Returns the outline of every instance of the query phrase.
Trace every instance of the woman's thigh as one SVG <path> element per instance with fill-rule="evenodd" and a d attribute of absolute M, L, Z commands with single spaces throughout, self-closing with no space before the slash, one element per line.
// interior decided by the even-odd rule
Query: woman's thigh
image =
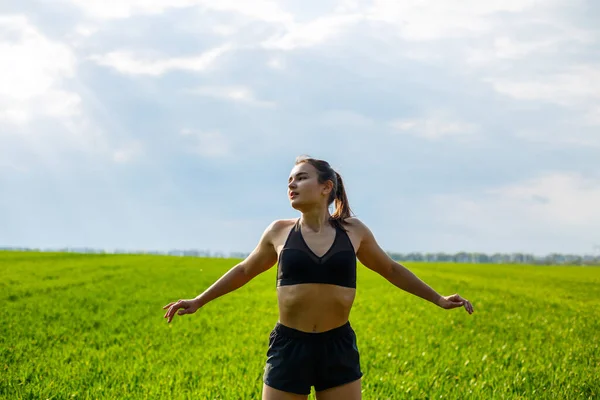
<path fill-rule="evenodd" d="M 263 383 L 262 400 L 308 400 L 308 395 L 303 395 L 287 392 L 282 391 L 271 387 Z"/>
<path fill-rule="evenodd" d="M 361 400 L 361 378 L 352 382 L 320 391 L 316 391 L 316 400 L 334 400 L 338 399 L 351 400 Z"/>

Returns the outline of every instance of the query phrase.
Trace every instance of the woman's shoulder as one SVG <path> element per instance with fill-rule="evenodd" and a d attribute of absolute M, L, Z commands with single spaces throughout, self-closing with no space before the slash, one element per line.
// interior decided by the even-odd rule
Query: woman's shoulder
<path fill-rule="evenodd" d="M 358 236 L 358 237 L 362 237 L 367 228 L 365 224 L 357 217 L 348 217 L 341 220 L 341 225 L 347 232 L 351 232 Z"/>
<path fill-rule="evenodd" d="M 284 243 L 287 236 L 290 232 L 297 219 L 277 219 L 272 221 L 268 227 L 266 228 L 265 235 L 273 246 L 277 247 L 277 245 Z"/>
<path fill-rule="evenodd" d="M 366 226 L 359 218 L 355 217 L 347 217 L 349 218 L 345 218 L 342 222 L 347 225 L 356 229 L 361 229 L 366 228 Z"/>
<path fill-rule="evenodd" d="M 279 219 L 273 220 L 267 229 L 270 231 L 274 233 L 278 233 L 289 228 L 294 225 L 297 220 L 297 219 L 293 218 L 295 219 Z"/>

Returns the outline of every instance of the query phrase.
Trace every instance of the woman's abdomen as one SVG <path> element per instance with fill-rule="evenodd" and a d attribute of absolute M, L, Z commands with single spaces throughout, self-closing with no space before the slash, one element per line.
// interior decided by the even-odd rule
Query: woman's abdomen
<path fill-rule="evenodd" d="M 279 321 L 284 325 L 306 332 L 321 332 L 333 329 L 344 324 L 348 319 L 354 300 L 356 289 L 334 285 L 309 283 L 285 286 L 281 286 L 277 288 L 279 311 Z"/>

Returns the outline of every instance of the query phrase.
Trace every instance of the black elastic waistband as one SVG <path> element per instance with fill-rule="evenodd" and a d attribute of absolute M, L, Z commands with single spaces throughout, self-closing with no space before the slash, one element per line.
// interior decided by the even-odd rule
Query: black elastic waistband
<path fill-rule="evenodd" d="M 301 331 L 284 325 L 279 322 L 276 324 L 274 329 L 276 333 L 286 336 L 294 338 L 305 339 L 315 339 L 320 340 L 335 337 L 341 336 L 347 333 L 352 330 L 349 320 L 344 325 L 337 327 L 327 331 L 314 333 Z"/>

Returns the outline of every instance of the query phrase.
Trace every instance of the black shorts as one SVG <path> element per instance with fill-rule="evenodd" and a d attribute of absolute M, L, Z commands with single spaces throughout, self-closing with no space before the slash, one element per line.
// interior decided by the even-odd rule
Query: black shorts
<path fill-rule="evenodd" d="M 341 326 L 328 331 L 317 333 L 304 332 L 285 326 L 278 322 L 270 334 L 266 365 L 264 371 L 263 382 L 270 387 L 287 392 L 308 395 L 313 385 L 316 391 L 320 391 L 354 381 L 362 377 L 359 355 L 355 333 L 349 322 Z"/>

